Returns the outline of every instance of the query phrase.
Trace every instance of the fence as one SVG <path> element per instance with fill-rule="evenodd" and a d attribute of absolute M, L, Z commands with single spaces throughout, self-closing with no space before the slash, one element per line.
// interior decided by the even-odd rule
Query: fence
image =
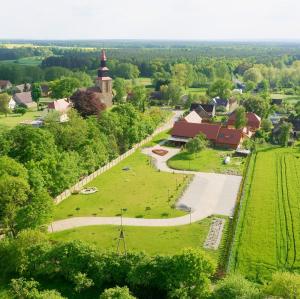
<path fill-rule="evenodd" d="M 132 154 L 140 147 L 152 140 L 153 137 L 158 134 L 172 127 L 174 121 L 170 120 L 169 121 L 159 128 L 157 129 L 150 135 L 146 138 L 140 142 L 134 145 L 133 148 L 124 153 L 97 170 L 91 174 L 85 177 L 77 183 L 54 198 L 54 204 L 58 204 L 68 197 L 75 191 L 79 191 L 82 187 L 90 182 L 95 178 L 106 171 L 110 169 L 126 158 Z"/>

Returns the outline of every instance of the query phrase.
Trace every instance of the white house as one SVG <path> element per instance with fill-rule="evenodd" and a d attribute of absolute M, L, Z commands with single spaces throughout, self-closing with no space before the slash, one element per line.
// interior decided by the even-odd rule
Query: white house
<path fill-rule="evenodd" d="M 11 110 L 14 110 L 16 106 L 16 102 L 14 100 L 12 96 L 8 104 L 8 108 Z"/>

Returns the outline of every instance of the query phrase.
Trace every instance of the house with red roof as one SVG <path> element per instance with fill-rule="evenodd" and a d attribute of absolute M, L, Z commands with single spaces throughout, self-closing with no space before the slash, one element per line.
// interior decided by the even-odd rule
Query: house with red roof
<path fill-rule="evenodd" d="M 59 122 L 65 122 L 69 120 L 67 113 L 70 109 L 72 107 L 71 103 L 68 102 L 67 99 L 58 99 L 60 100 L 56 100 L 48 104 L 48 112 L 52 111 L 56 111 L 59 115 Z"/>
<path fill-rule="evenodd" d="M 253 133 L 259 129 L 261 124 L 261 119 L 259 116 L 252 112 L 247 112 L 246 114 L 247 122 L 246 126 L 248 131 L 252 132 Z M 235 123 L 236 119 L 236 113 L 234 112 L 232 112 L 229 117 L 228 121 L 227 122 L 227 127 L 230 128 L 234 128 Z"/>
<path fill-rule="evenodd" d="M 171 141 L 181 143 L 186 143 L 190 139 L 196 136 L 201 133 L 205 135 L 208 140 L 214 145 L 222 147 L 234 149 L 238 148 L 243 140 L 244 136 L 242 130 L 232 129 L 227 128 L 223 127 L 219 124 L 201 123 L 189 123 L 184 120 L 180 120 L 175 123 L 171 131 L 171 137 L 168 139 Z"/>
<path fill-rule="evenodd" d="M 32 99 L 31 92 L 29 91 L 25 92 L 22 92 L 14 94 L 13 99 L 17 105 L 22 106 L 28 108 L 37 108 L 37 104 Z"/>

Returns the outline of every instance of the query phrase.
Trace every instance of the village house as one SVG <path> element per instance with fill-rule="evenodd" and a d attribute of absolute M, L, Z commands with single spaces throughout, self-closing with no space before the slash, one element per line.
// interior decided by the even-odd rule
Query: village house
<path fill-rule="evenodd" d="M 10 81 L 8 80 L 0 80 L 0 92 L 3 91 L 4 91 L 12 87 L 12 85 Z"/>
<path fill-rule="evenodd" d="M 18 93 L 23 92 L 27 92 L 31 90 L 31 84 L 29 83 L 23 83 L 25 84 L 16 85 L 14 89 L 16 90 L 14 91 Z"/>
<path fill-rule="evenodd" d="M 168 139 L 173 142 L 182 143 L 186 143 L 189 139 L 194 137 L 201 133 L 205 135 L 212 145 L 221 147 L 225 148 L 236 149 L 240 146 L 245 137 L 243 134 L 242 130 L 233 129 L 225 128 L 218 124 L 200 123 L 190 123 L 185 120 L 180 120 L 175 123 L 171 131 L 171 138 Z"/>
<path fill-rule="evenodd" d="M 66 122 L 69 120 L 67 112 L 69 111 L 72 105 L 66 100 L 68 99 L 58 99 L 60 100 L 56 100 L 48 104 L 48 112 L 55 111 L 58 113 L 59 117 L 58 121 L 61 122 Z"/>
<path fill-rule="evenodd" d="M 14 94 L 13 99 L 17 105 L 22 106 L 28 108 L 37 108 L 37 104 L 32 99 L 31 92 L 29 91 L 27 92 L 22 92 Z"/>
<path fill-rule="evenodd" d="M 259 129 L 261 124 L 261 118 L 257 115 L 256 114 L 251 112 L 247 112 L 246 115 L 247 122 L 246 125 L 247 130 L 253 133 Z M 229 117 L 227 123 L 227 127 L 230 128 L 235 128 L 236 115 L 235 112 L 232 112 Z"/>
<path fill-rule="evenodd" d="M 209 120 L 215 116 L 215 108 L 216 108 L 214 104 L 206 104 L 196 103 L 192 103 L 190 107 L 190 111 L 194 111 L 198 113 L 198 114 L 202 119 L 203 120 Z"/>
<path fill-rule="evenodd" d="M 215 105 L 216 109 L 216 111 L 220 110 L 220 111 L 224 110 L 222 111 L 229 111 L 230 105 L 229 106 L 229 101 L 228 99 L 224 99 L 219 97 L 216 97 L 211 100 L 211 104 Z"/>
<path fill-rule="evenodd" d="M 183 120 L 189 123 L 202 123 L 202 118 L 194 111 L 192 111 L 181 120 Z"/>

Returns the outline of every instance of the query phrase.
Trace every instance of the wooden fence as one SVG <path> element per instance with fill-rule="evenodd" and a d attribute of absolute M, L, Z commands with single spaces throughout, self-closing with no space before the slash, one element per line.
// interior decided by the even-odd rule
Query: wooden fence
<path fill-rule="evenodd" d="M 132 154 L 140 147 L 151 141 L 154 136 L 172 127 L 173 123 L 171 119 L 165 124 L 157 129 L 149 136 L 137 144 L 134 145 L 133 148 L 124 153 L 97 170 L 89 175 L 85 177 L 77 183 L 54 198 L 54 204 L 58 204 L 68 197 L 75 191 L 79 191 L 82 187 L 90 182 L 95 178 L 106 171 L 110 169 L 126 158 Z"/>

